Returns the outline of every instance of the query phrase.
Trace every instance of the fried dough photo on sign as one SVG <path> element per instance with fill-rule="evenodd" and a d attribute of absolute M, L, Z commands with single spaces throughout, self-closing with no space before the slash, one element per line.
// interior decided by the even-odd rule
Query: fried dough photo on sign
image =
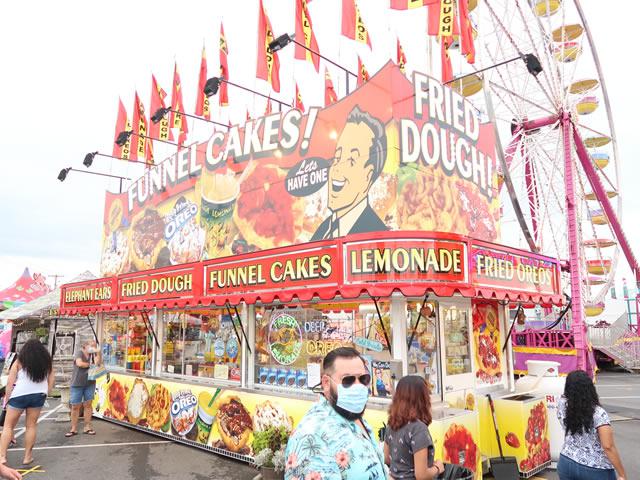
<path fill-rule="evenodd" d="M 103 248 L 101 258 L 100 270 L 102 275 L 106 277 L 113 276 L 123 273 L 127 273 L 130 269 L 130 258 L 129 243 L 126 232 L 121 229 L 110 233 L 103 239 Z"/>
<path fill-rule="evenodd" d="M 286 189 L 286 171 L 278 166 L 262 164 L 258 161 L 251 161 L 247 166 L 241 177 L 240 190 L 233 216 L 234 222 L 240 234 L 249 245 L 254 245 L 260 249 L 266 249 L 294 244 L 298 242 L 303 231 L 304 213 L 304 199 L 290 195 Z"/>
<path fill-rule="evenodd" d="M 216 400 L 217 411 L 216 414 L 216 425 L 225 448 L 232 452 L 238 453 L 243 451 L 249 440 L 253 429 L 253 421 L 249 413 L 238 396 L 234 395 L 227 395 Z"/>
<path fill-rule="evenodd" d="M 144 419 L 147 408 L 147 404 L 149 397 L 149 393 L 145 382 L 140 378 L 135 378 L 127 403 L 127 413 L 130 423 L 137 425 Z"/>
<path fill-rule="evenodd" d="M 256 405 L 253 420 L 254 433 L 266 431 L 268 429 L 272 427 L 277 428 L 283 427 L 289 432 L 291 432 L 293 424 L 293 418 L 287 414 L 283 407 L 280 404 L 268 400 Z"/>
<path fill-rule="evenodd" d="M 157 209 L 149 208 L 137 214 L 133 219 L 130 230 L 130 250 L 131 262 L 138 271 L 155 268 L 158 257 L 164 245 L 164 232 L 165 224 Z"/>

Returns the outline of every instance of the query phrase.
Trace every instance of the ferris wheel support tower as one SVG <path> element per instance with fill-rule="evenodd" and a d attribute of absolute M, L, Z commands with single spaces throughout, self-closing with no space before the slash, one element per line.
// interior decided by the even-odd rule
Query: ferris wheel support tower
<path fill-rule="evenodd" d="M 578 353 L 578 362 L 577 367 L 586 371 L 591 371 L 582 289 L 584 272 L 581 267 L 579 246 L 580 240 L 576 210 L 576 199 L 574 163 L 572 159 L 573 146 L 586 176 L 611 225 L 616 238 L 635 277 L 637 285 L 640 285 L 640 267 L 604 187 L 592 163 L 583 141 L 568 111 L 536 120 L 523 122 L 522 130 L 527 131 L 534 131 L 540 128 L 558 123 L 562 129 L 565 183 L 566 187 L 567 228 L 569 247 L 569 264 L 571 284 L 571 291 L 572 329 L 576 349 Z M 640 305 L 640 292 L 636 298 L 636 303 Z M 640 331 L 640 327 L 636 323 L 636 328 Z"/>

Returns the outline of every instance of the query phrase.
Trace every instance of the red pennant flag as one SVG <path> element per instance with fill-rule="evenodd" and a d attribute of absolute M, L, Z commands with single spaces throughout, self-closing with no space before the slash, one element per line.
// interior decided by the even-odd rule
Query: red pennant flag
<path fill-rule="evenodd" d="M 410 9 L 419 8 L 430 3 L 433 3 L 439 0 L 390 0 L 390 8 L 397 10 L 406 10 Z"/>
<path fill-rule="evenodd" d="M 468 0 L 458 0 L 458 15 L 461 49 L 461 53 L 467 58 L 467 62 L 471 64 L 475 63 L 475 49 L 473 35 L 473 28 L 469 16 Z"/>
<path fill-rule="evenodd" d="M 177 62 L 174 67 L 174 75 L 172 93 L 172 102 L 171 107 L 174 111 L 171 115 L 171 123 L 170 121 L 171 128 L 179 129 L 180 133 L 178 140 L 179 146 L 182 146 L 186 140 L 188 130 L 187 119 L 181 114 L 186 111 L 184 109 L 181 84 L 180 76 L 177 67 Z"/>
<path fill-rule="evenodd" d="M 268 98 L 266 103 L 264 116 L 266 117 L 272 113 L 272 109 L 271 100 L 272 99 Z"/>
<path fill-rule="evenodd" d="M 371 48 L 370 35 L 362 19 L 358 8 L 356 4 L 355 0 L 342 0 L 342 35 L 359 42 L 366 44 Z"/>
<path fill-rule="evenodd" d="M 112 152 L 112 156 L 124 159 L 131 159 L 131 136 L 122 147 L 118 146 L 115 142 L 122 131 L 132 131 L 132 126 L 131 121 L 128 116 L 122 100 L 119 98 L 117 121 L 116 122 L 114 138 L 114 144 Z"/>
<path fill-rule="evenodd" d="M 451 81 L 453 78 L 453 74 L 451 60 L 448 51 L 449 45 L 450 47 L 452 37 L 443 37 L 441 43 L 441 60 L 442 78 L 442 82 L 445 83 Z"/>
<path fill-rule="evenodd" d="M 302 100 L 301 94 L 299 90 L 298 84 L 296 82 L 295 89 L 296 94 L 295 103 L 295 108 L 301 112 L 305 112 L 305 107 Z"/>
<path fill-rule="evenodd" d="M 295 36 L 298 39 L 303 39 L 303 44 L 309 49 L 319 53 L 317 41 L 313 30 L 310 16 L 308 10 L 308 0 L 296 0 L 296 13 Z M 297 59 L 306 60 L 313 63 L 317 73 L 319 71 L 319 63 L 320 57 L 312 53 L 308 50 L 296 44 L 294 56 Z"/>
<path fill-rule="evenodd" d="M 147 120 L 143 103 L 140 100 L 137 91 L 135 92 L 133 122 L 133 147 L 132 152 L 137 159 L 143 159 L 153 164 L 153 154 L 151 140 L 149 137 L 148 126 Z"/>
<path fill-rule="evenodd" d="M 170 121 L 167 115 L 164 115 L 158 124 L 151 122 L 149 136 L 155 139 L 166 141 L 173 141 L 173 135 L 170 128 Z M 150 103 L 151 107 L 150 112 L 152 115 L 161 108 L 165 108 L 165 98 L 167 97 L 167 93 L 159 86 L 154 75 L 152 74 L 151 100 Z"/>
<path fill-rule="evenodd" d="M 406 56 L 403 50 L 398 37 L 397 40 L 397 57 L 396 62 L 400 69 L 403 74 L 405 73 L 405 68 L 407 60 L 406 61 Z"/>
<path fill-rule="evenodd" d="M 277 53 L 272 52 L 268 46 L 274 39 L 273 31 L 269 20 L 266 14 L 262 1 L 260 0 L 259 8 L 258 37 L 258 49 L 256 77 L 267 81 L 275 92 L 280 92 L 279 69 L 279 61 Z"/>
<path fill-rule="evenodd" d="M 453 0 L 428 0 L 427 7 L 428 5 L 428 35 L 436 36 L 440 37 L 445 36 L 458 35 L 459 31 L 457 23 L 455 20 L 455 10 Z"/>
<path fill-rule="evenodd" d="M 201 116 L 206 119 L 210 119 L 210 109 L 209 98 L 204 93 L 204 87 L 207 80 L 207 62 L 205 48 L 203 45 L 202 53 L 197 95 L 195 113 L 195 115 Z"/>
<path fill-rule="evenodd" d="M 223 26 L 221 23 L 220 32 L 219 45 L 220 67 L 220 76 L 226 79 L 229 79 L 228 64 L 227 58 L 228 56 L 228 48 Z M 219 102 L 219 106 L 228 106 L 228 97 L 227 82 L 220 82 L 218 94 Z"/>
<path fill-rule="evenodd" d="M 247 107 L 246 112 L 246 121 L 249 121 L 250 119 L 249 109 Z"/>
<path fill-rule="evenodd" d="M 367 70 L 365 66 L 360 57 L 359 55 L 358 57 L 358 75 L 357 86 L 359 87 L 369 80 L 369 75 Z"/>
<path fill-rule="evenodd" d="M 436 1 L 438 2 L 428 5 L 428 24 L 427 31 L 428 35 L 434 36 L 438 36 L 438 31 L 440 19 L 440 1 Z"/>
<path fill-rule="evenodd" d="M 334 89 L 333 83 L 329 71 L 325 66 L 325 107 L 331 105 L 337 101 L 337 95 Z"/>

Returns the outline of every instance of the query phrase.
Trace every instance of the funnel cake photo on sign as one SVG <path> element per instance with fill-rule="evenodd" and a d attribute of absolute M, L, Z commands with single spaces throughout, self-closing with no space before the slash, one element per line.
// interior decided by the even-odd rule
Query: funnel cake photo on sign
<path fill-rule="evenodd" d="M 149 208 L 141 212 L 133 219 L 130 231 L 131 253 L 132 263 L 137 270 L 142 270 L 154 268 L 163 245 L 164 229 L 164 222 L 157 210 Z"/>
<path fill-rule="evenodd" d="M 104 237 L 100 268 L 102 276 L 107 277 L 129 272 L 130 261 L 129 254 L 129 243 L 125 232 L 118 230 Z"/>

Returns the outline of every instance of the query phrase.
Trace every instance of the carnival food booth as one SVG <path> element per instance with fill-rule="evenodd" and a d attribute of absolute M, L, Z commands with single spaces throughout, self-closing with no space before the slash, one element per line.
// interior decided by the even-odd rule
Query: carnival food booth
<path fill-rule="evenodd" d="M 293 428 L 315 400 L 322 357 L 339 346 L 355 346 L 366 359 L 372 374 L 371 395 L 365 417 L 376 430 L 384 425 L 396 381 L 404 375 L 422 375 L 431 385 L 435 421 L 430 427 L 438 458 L 470 468 L 481 478 L 481 459 L 498 453 L 484 394 L 507 398 L 514 390 L 508 303 L 561 304 L 559 263 L 553 259 L 499 245 L 497 186 L 493 128 L 478 121 L 463 98 L 427 76 L 415 74 L 412 82 L 389 64 L 362 87 L 329 108 L 272 115 L 213 135 L 208 143 L 189 147 L 149 170 L 123 194 L 106 194 L 102 266 L 105 278 L 62 286 L 61 312 L 94 317 L 109 376 L 100 380 L 93 408 L 99 417 L 250 462 L 252 435 L 275 425 Z M 505 401 L 544 416 L 514 427 L 503 444 L 506 455 L 518 455 L 524 475 L 544 467 L 548 461 L 543 451 L 546 423 L 544 398 Z M 451 163 L 457 141 L 468 157 Z M 454 115 L 445 114 L 445 95 L 457 106 Z M 441 100 L 435 111 L 431 104 L 438 95 Z"/>

